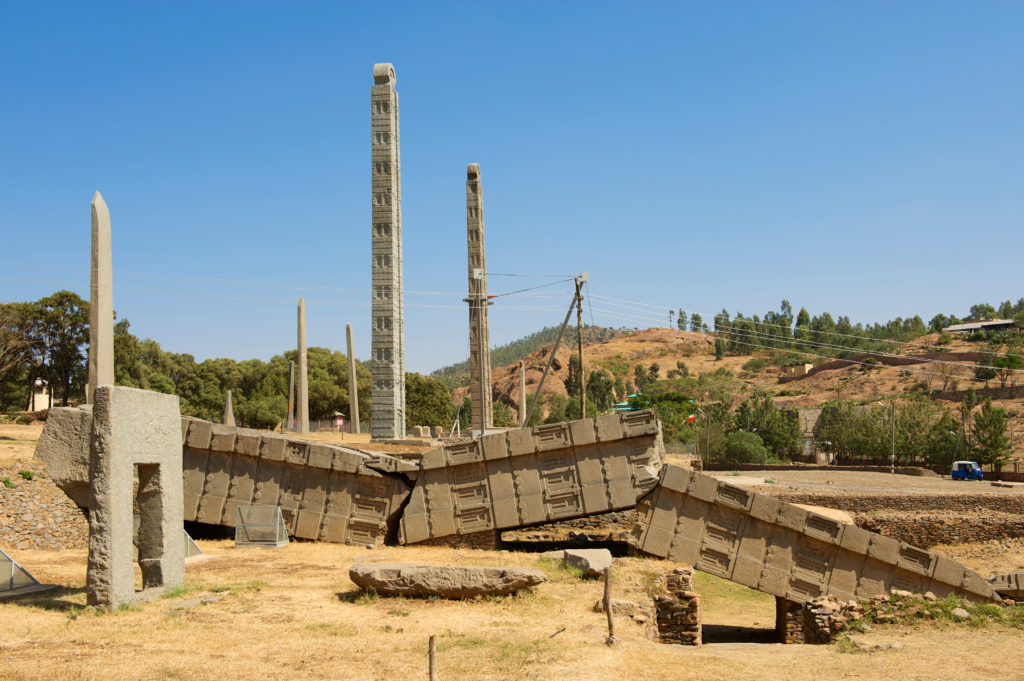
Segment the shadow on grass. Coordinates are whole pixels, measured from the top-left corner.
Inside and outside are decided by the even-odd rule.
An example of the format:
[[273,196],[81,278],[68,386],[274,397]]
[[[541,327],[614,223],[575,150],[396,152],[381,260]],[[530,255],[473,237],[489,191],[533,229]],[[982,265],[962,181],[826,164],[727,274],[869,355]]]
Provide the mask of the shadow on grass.
[[63,599],[67,597],[80,595],[86,591],[85,587],[62,587],[46,597],[34,598],[30,597],[14,601],[16,604],[40,609],[48,611],[63,612],[67,612],[73,609],[82,609],[84,604],[68,601]]

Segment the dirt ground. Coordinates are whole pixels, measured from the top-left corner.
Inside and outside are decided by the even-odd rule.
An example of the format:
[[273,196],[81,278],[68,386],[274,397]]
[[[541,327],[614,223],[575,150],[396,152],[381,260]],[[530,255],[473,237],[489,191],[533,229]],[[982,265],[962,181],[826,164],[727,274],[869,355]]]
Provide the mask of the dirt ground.
[[[839,646],[788,646],[751,642],[769,640],[774,621],[773,598],[699,573],[696,586],[703,595],[704,630],[715,643],[696,648],[662,645],[643,638],[641,627],[626,618],[616,621],[617,647],[605,647],[606,626],[603,614],[591,611],[602,592],[601,582],[584,580],[539,561],[535,554],[408,547],[363,548],[298,542],[277,550],[235,549],[230,542],[200,542],[206,555],[187,566],[188,592],[115,612],[98,614],[84,608],[85,551],[20,551],[13,556],[41,580],[69,587],[57,596],[15,604],[0,604],[0,678],[13,680],[192,679],[227,681],[247,679],[365,679],[384,680],[426,678],[428,637],[437,635],[440,679],[731,679],[800,680],[897,678],[909,681],[942,678],[1000,679],[1024,678],[1020,631],[993,624],[974,629],[967,625],[876,626],[863,640],[903,645],[902,650],[848,654]],[[355,561],[416,562],[542,567],[550,578],[533,592],[506,598],[487,598],[463,602],[361,596],[347,577],[347,567]],[[653,574],[668,571],[673,564],[647,558],[615,559],[615,597],[639,598]],[[191,598],[221,595],[223,599],[203,605],[180,607]]]

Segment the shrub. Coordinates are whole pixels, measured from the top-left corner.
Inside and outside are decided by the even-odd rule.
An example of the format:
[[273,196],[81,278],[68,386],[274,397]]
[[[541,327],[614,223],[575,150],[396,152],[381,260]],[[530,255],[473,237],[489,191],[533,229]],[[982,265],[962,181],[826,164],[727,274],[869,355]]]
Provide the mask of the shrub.
[[763,370],[767,365],[767,361],[763,359],[755,358],[748,361],[742,365],[742,369],[753,373],[757,373]]
[[26,480],[32,480],[34,477],[34,473],[29,470],[19,470],[19,476]]
[[948,332],[944,332],[939,335],[937,342],[938,345],[947,345],[951,343],[954,337]]
[[21,425],[28,425],[32,424],[34,420],[33,417],[26,414],[23,414],[18,417],[16,422]]
[[724,449],[726,460],[730,462],[743,463],[764,463],[768,457],[768,451],[764,446],[761,437],[754,433],[743,431],[733,431],[726,436]]

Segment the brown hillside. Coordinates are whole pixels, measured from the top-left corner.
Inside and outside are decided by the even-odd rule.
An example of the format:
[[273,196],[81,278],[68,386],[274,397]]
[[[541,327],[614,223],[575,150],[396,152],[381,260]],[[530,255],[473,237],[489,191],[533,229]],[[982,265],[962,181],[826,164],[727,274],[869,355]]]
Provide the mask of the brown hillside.
[[[660,328],[632,332],[609,340],[584,346],[585,370],[588,374],[598,366],[612,373],[625,371],[625,379],[632,379],[635,365],[659,364],[662,379],[682,361],[693,376],[723,368],[733,372],[750,391],[762,388],[775,395],[777,404],[796,408],[809,407],[838,398],[845,401],[882,399],[893,395],[934,390],[982,386],[971,380],[974,372],[968,366],[944,365],[936,362],[871,368],[856,364],[821,371],[788,383],[778,383],[783,370],[771,364],[772,350],[743,355],[730,355],[716,361],[714,357],[714,340],[711,335]],[[930,334],[902,347],[904,354],[936,357],[935,353],[976,353],[984,349],[981,344],[957,340],[938,348],[939,334]],[[519,365],[492,368],[492,387],[494,398],[515,410],[519,403]],[[544,388],[544,394],[568,395],[565,386],[570,355],[575,352],[575,338],[563,339]],[[995,400],[995,405],[1010,410],[1016,455],[1024,455],[1024,399]],[[550,345],[526,357],[527,393],[535,392],[546,361]],[[742,366],[753,358],[765,359],[769,365],[757,372],[745,371]],[[469,387],[455,390],[455,399],[462,400]],[[957,354],[952,359],[969,364],[965,355]],[[825,363],[824,359],[809,357],[808,362]],[[990,381],[989,385],[998,387],[999,381]]]

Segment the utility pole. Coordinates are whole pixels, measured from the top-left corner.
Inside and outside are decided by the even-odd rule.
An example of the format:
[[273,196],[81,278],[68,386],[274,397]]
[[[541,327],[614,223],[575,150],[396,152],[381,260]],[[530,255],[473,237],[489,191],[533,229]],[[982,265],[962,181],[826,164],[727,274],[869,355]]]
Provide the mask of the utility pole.
[[[546,377],[550,370],[554,358],[573,310],[577,306],[578,291],[574,296],[567,311],[566,315],[559,329],[559,332],[548,356],[547,362],[536,391],[533,396],[526,414],[522,427],[529,423],[542,390]],[[584,281],[586,273],[583,273]]]
[[579,379],[581,414],[581,418],[586,418],[585,407],[586,403],[585,374],[584,370],[583,353],[582,314],[582,301],[581,286],[583,281],[586,281],[586,272],[575,278],[575,296],[577,311],[577,332],[579,363]]

